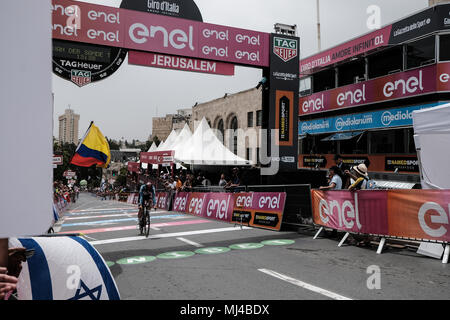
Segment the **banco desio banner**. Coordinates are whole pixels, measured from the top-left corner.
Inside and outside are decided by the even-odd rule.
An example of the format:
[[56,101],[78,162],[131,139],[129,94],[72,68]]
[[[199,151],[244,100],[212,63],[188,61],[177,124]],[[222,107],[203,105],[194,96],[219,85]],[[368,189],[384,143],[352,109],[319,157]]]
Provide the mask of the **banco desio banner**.
[[360,191],[356,192],[342,191],[326,192],[312,189],[312,197],[313,219],[315,224],[343,231],[370,234],[450,242],[450,190],[418,190]]
[[448,30],[450,27],[450,4],[439,5],[437,8],[430,8],[375,31],[371,32],[367,34],[307,58],[300,61],[300,73],[303,75],[311,73],[317,68],[322,68],[373,50],[385,46],[399,44],[434,32],[440,30]]
[[280,231],[286,199],[286,193],[194,193],[179,192],[175,197],[173,210],[177,212],[181,212],[200,217],[207,218],[230,223],[241,223],[255,227]]
[[52,22],[53,38],[56,39],[72,41],[158,53],[210,60],[214,60],[244,65],[256,66],[260,67],[269,65],[269,34],[248,30],[210,24],[156,14],[90,4],[76,1],[60,0],[53,0],[52,5],[53,20]]
[[375,79],[322,92],[299,98],[299,112],[300,116],[339,109],[348,108],[373,103],[393,100],[437,92],[450,91],[450,63],[440,63],[442,64],[432,65]]

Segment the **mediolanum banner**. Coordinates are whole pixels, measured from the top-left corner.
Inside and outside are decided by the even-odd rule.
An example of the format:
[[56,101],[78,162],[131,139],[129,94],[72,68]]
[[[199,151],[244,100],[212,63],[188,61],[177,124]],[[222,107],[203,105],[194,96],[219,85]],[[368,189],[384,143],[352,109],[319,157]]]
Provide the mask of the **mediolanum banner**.
[[372,112],[346,115],[336,117],[326,118],[309,121],[299,121],[299,135],[308,134],[317,134],[364,130],[386,128],[390,128],[406,126],[412,126],[413,123],[412,116],[413,111],[429,108],[444,104],[444,102],[440,103],[437,103],[399,108]]

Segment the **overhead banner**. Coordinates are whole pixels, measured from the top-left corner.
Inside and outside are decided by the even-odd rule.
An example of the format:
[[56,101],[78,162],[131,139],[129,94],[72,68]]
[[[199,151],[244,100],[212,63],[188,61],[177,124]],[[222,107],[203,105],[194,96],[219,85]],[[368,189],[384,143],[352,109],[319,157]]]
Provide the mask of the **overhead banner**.
[[53,39],[73,41],[156,53],[227,62],[236,64],[261,67],[269,65],[269,34],[248,30],[210,24],[143,12],[89,4],[85,3],[65,0],[53,0],[52,10],[53,14]]
[[397,22],[352,40],[320,53],[304,59],[300,61],[300,74],[305,75],[314,72],[314,69],[325,67],[356,56],[385,46],[399,44],[441,30],[450,30],[450,4],[444,4],[423,11],[408,17]]
[[185,71],[212,74],[231,76],[235,74],[235,66],[232,64],[220,62],[174,56],[157,54],[137,51],[130,51],[128,60],[129,64],[159,68]]
[[299,98],[300,107],[299,112],[300,116],[335,110],[348,108],[386,101],[390,101],[425,94],[450,91],[450,63],[443,63],[394,74],[355,84],[345,86],[317,93]]
[[329,191],[311,190],[312,197],[313,219],[315,224],[335,229],[349,232],[410,238],[414,239],[450,242],[450,223],[448,210],[450,202],[450,190],[444,190],[369,190],[353,192],[347,191]]
[[180,192],[175,196],[173,210],[177,212],[181,212],[200,217],[231,223],[241,223],[255,227],[280,231],[286,200],[286,193],[261,193],[257,192],[251,193],[194,193]]
[[443,102],[392,109],[370,112],[345,115],[335,117],[325,118],[309,121],[299,121],[299,135],[310,134],[315,134],[332,133],[350,131],[360,131],[374,129],[391,128],[408,126],[412,126],[413,122],[412,117],[413,111],[429,108],[444,104],[446,103]]

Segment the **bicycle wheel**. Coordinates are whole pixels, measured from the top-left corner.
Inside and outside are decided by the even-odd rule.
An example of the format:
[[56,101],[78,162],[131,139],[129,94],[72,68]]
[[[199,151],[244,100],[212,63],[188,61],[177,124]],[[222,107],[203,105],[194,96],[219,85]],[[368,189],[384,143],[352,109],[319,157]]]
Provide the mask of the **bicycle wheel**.
[[147,237],[149,236],[150,228],[150,215],[148,210],[146,210],[145,213],[145,236]]
[[140,235],[143,235],[144,233],[144,225],[143,221],[144,217],[144,213],[142,214],[140,219],[138,219],[139,228],[140,232]]

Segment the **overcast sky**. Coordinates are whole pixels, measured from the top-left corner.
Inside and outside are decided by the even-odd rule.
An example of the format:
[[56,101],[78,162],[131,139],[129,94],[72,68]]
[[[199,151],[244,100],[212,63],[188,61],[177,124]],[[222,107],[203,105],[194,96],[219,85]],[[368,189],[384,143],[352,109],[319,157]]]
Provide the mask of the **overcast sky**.
[[[235,76],[231,77],[132,66],[126,61],[119,70],[105,80],[80,88],[74,84],[53,75],[53,89],[55,96],[54,121],[54,136],[58,134],[58,115],[62,114],[69,104],[80,116],[80,136],[84,133],[91,121],[95,121],[105,136],[116,139],[133,139],[146,140],[152,132],[152,117],[173,113],[182,108],[190,108],[197,102],[205,102],[222,96],[226,93],[234,93],[254,87],[261,78],[261,70],[253,68],[236,67]],[[195,0],[205,22],[271,33],[275,23],[296,24],[301,41],[301,58],[317,53],[318,47],[316,17],[316,0]],[[385,25],[424,8],[428,5],[428,0],[320,0],[320,7],[322,50],[326,49],[370,31],[366,24],[369,15],[365,12],[370,5],[378,5],[381,9],[381,25]],[[116,7],[120,6],[121,0],[84,0],[88,2]]]

